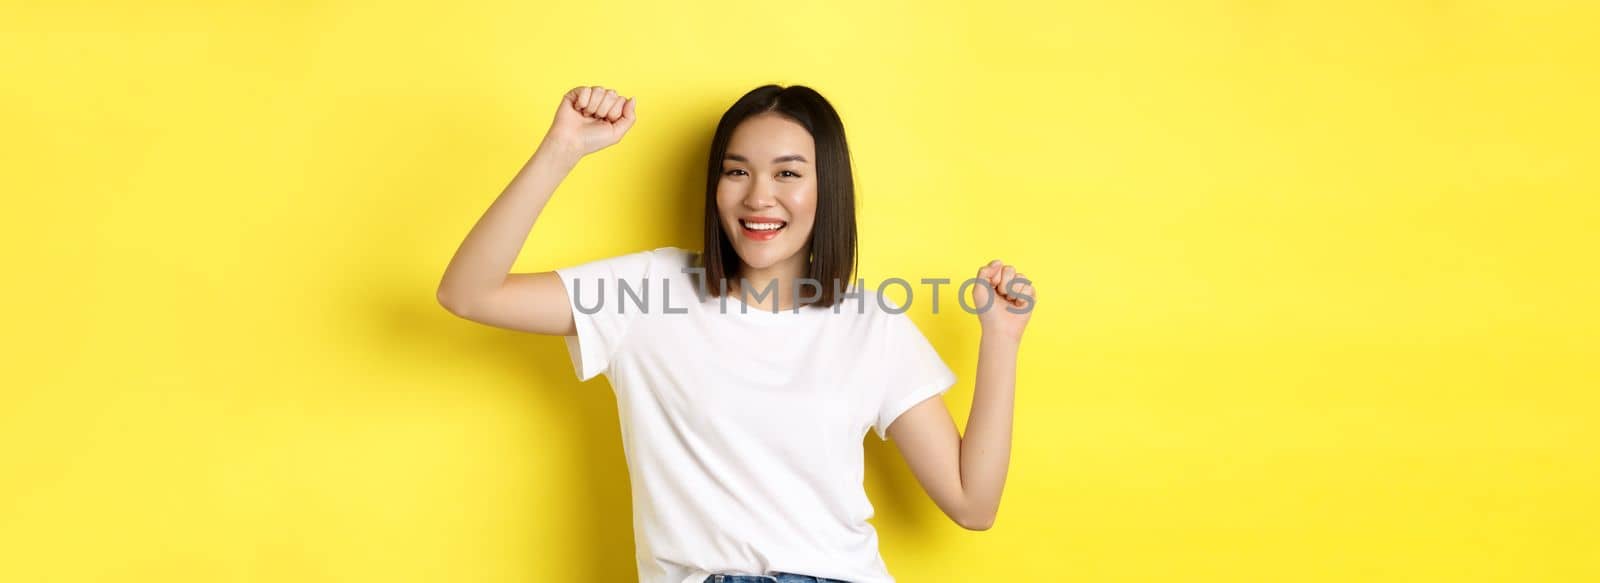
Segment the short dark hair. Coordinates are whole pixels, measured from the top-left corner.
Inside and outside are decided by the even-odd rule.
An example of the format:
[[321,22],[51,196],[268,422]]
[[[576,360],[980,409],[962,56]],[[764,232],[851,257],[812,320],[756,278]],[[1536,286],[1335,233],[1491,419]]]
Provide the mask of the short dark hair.
[[776,113],[796,122],[810,133],[815,143],[817,191],[816,217],[807,249],[809,259],[806,277],[821,284],[819,305],[832,306],[843,300],[842,291],[850,289],[857,262],[857,231],[852,167],[842,121],[830,103],[814,89],[800,85],[784,86],[768,84],[749,91],[730,107],[721,118],[711,143],[707,172],[704,224],[704,250],[701,256],[706,286],[711,295],[718,296],[730,280],[738,280],[741,263],[729,237],[722,227],[717,202],[717,190],[729,141],[737,126],[750,117],[766,113]]

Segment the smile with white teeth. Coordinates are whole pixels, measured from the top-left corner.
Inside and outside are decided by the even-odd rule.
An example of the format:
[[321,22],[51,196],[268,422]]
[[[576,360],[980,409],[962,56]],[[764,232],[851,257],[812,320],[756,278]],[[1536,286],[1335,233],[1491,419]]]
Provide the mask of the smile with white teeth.
[[740,224],[746,228],[758,231],[767,231],[780,229],[787,224],[782,222],[772,223],[753,223],[740,219]]

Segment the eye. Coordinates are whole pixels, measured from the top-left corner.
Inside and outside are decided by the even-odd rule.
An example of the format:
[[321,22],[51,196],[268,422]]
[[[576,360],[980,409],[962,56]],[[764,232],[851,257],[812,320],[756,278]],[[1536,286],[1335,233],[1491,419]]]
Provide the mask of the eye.
[[735,168],[734,169],[726,170],[723,175],[732,176],[740,176],[745,175],[745,171],[743,169]]
[[789,170],[780,171],[780,177],[799,177],[799,175]]

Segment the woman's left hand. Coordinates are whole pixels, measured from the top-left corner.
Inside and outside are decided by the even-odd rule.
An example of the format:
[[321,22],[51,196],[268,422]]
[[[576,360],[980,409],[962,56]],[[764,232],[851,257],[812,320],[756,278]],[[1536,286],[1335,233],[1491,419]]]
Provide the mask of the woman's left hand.
[[978,270],[977,278],[986,281],[989,285],[972,285],[972,306],[977,309],[981,327],[984,334],[998,334],[1019,342],[1025,327],[1037,302],[1037,296],[1031,281],[1013,267],[997,259]]

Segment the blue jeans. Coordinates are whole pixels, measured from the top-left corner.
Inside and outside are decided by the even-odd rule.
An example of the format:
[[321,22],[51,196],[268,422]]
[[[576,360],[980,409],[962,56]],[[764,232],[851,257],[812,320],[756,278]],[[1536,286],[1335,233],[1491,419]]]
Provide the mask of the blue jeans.
[[850,582],[834,579],[830,579],[783,572],[778,572],[774,575],[734,575],[714,574],[707,578],[703,583],[848,583]]

